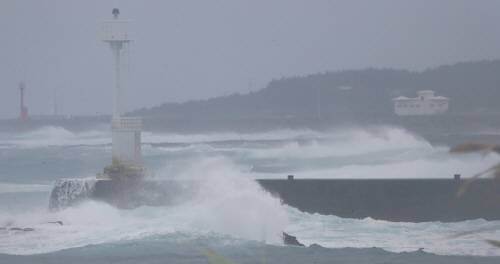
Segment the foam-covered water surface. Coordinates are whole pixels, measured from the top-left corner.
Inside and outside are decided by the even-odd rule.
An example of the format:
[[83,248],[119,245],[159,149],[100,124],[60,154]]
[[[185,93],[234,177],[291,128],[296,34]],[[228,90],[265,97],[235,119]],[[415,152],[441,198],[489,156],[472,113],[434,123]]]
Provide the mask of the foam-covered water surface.
[[[228,133],[191,134],[143,133],[143,145],[144,161],[153,179],[168,179],[189,180],[196,191],[179,204],[167,207],[141,207],[130,210],[121,210],[100,202],[90,201],[55,212],[48,211],[49,194],[55,181],[62,178],[77,179],[92,177],[110,162],[109,132],[102,130],[94,130],[75,133],[56,127],[49,127],[17,135],[0,133],[0,228],[0,253],[25,255],[51,252],[90,245],[119,244],[128,241],[151,241],[158,239],[172,243],[180,239],[194,240],[204,238],[222,243],[237,243],[234,241],[258,241],[280,246],[281,231],[287,231],[306,244],[318,243],[331,248],[353,247],[360,248],[377,247],[396,252],[413,251],[422,248],[428,252],[446,255],[500,255],[499,251],[484,243],[484,239],[500,239],[500,232],[494,231],[453,238],[453,234],[477,228],[488,228],[500,225],[498,221],[473,220],[455,223],[394,223],[370,219],[344,219],[339,217],[305,213],[281,204],[279,200],[262,189],[254,179],[263,178],[284,178],[289,174],[294,174],[296,178],[450,178],[457,172],[465,177],[496,163],[499,157],[495,155],[479,156],[475,155],[457,156],[450,155],[446,146],[433,146],[420,137],[402,129],[391,127],[380,127],[365,129],[350,128],[327,131],[297,130],[282,130],[250,134]],[[9,230],[14,227],[33,228],[30,232]],[[48,223],[61,220],[65,225]]]

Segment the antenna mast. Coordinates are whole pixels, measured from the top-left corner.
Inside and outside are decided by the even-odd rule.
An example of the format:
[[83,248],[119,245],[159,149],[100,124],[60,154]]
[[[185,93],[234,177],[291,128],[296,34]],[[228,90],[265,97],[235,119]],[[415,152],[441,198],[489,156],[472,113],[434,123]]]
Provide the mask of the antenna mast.
[[28,109],[25,105],[24,97],[25,93],[25,86],[24,82],[20,82],[19,84],[20,96],[20,113],[19,118],[20,120],[25,121],[28,119]]

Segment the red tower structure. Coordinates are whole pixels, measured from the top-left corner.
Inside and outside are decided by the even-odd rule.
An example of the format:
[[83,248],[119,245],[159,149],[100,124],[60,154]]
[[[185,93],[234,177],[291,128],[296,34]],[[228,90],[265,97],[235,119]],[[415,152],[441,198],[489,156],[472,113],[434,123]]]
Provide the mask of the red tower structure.
[[22,81],[19,85],[20,95],[20,114],[19,119],[24,121],[28,119],[28,108],[25,106],[24,101],[24,97],[25,85]]

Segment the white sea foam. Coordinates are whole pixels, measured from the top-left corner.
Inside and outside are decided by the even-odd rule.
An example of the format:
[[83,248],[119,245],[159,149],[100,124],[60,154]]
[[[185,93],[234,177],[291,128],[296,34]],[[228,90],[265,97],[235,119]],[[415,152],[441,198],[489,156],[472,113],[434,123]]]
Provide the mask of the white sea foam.
[[[232,139],[231,134],[195,135],[190,136],[166,135],[156,138],[161,143],[168,138],[172,138],[168,143],[185,143],[181,146],[176,145],[151,148],[147,150],[158,149],[167,152],[194,152],[198,153],[209,152],[231,151],[248,157],[257,159],[276,158],[283,159],[336,157],[341,156],[348,156],[394,151],[404,154],[409,151],[426,151],[430,152],[435,149],[425,140],[403,129],[387,127],[382,127],[375,130],[353,129],[344,129],[325,132],[301,131],[275,131],[259,134],[242,134],[234,135],[233,139],[243,141],[243,144],[228,144],[220,145],[211,143]],[[259,142],[268,139],[281,141],[277,143]]]
[[[434,147],[424,140],[402,129],[387,127],[373,130],[348,129],[323,132],[282,130],[256,134],[223,133],[191,135],[157,134],[145,133],[145,142],[170,143],[186,143],[179,146],[145,147],[146,158],[164,159],[166,165],[156,171],[156,177],[188,179],[195,180],[198,191],[184,203],[170,207],[143,207],[132,210],[120,210],[103,203],[89,202],[55,213],[47,213],[45,209],[34,212],[14,213],[0,212],[0,226],[34,227],[36,231],[23,233],[0,230],[0,253],[27,254],[50,252],[67,248],[124,240],[142,239],[179,232],[195,235],[199,234],[211,236],[224,235],[254,240],[264,240],[275,243],[281,231],[286,230],[307,244],[316,243],[331,247],[380,247],[397,252],[413,250],[423,247],[426,251],[444,254],[499,255],[481,240],[487,238],[499,238],[498,232],[474,235],[456,239],[449,239],[449,234],[500,223],[478,220],[455,223],[393,223],[368,219],[360,220],[344,219],[333,216],[311,215],[280,205],[279,201],[264,191],[251,179],[268,177],[281,178],[291,173],[300,178],[448,178],[457,173],[468,176],[497,162],[498,155],[478,156],[449,156],[447,147]],[[74,133],[58,129],[46,129],[29,134],[0,139],[1,143],[9,142],[21,147],[37,147],[51,145],[89,145],[109,142],[107,132],[92,132]],[[0,186],[0,190],[20,191],[37,189],[33,186]],[[213,144],[214,141],[246,140],[245,144]],[[47,224],[47,221],[63,220],[64,226]],[[274,172],[266,172],[265,168],[272,166],[282,168]],[[281,140],[277,143],[262,144],[261,140]]]
[[[380,247],[393,252],[415,251],[421,249],[427,252],[446,255],[473,255],[496,256],[500,255],[499,249],[485,243],[484,239],[500,239],[500,221],[471,220],[453,223],[429,222],[418,223],[390,222],[368,218],[364,219],[347,219],[338,217],[304,213],[292,208],[288,208],[289,215],[291,224],[287,227],[287,231],[298,236],[306,245],[317,243],[325,247],[340,248],[350,247],[359,248]],[[455,237],[461,232],[479,229],[480,228],[490,228],[494,230],[487,233],[473,233],[467,236]]]
[[[28,232],[0,231],[0,253],[19,254],[31,254],[49,252],[92,244],[110,243],[127,240],[145,240],[159,236],[176,238],[175,233],[189,234],[193,237],[212,237],[215,241],[221,235],[244,238],[249,235],[252,240],[264,233],[255,222],[262,223],[252,212],[259,211],[267,213],[269,218],[275,217],[276,212],[270,212],[257,208],[240,204],[236,208],[236,203],[245,201],[236,199],[235,206],[211,206],[209,202],[197,204],[186,204],[167,208],[161,207],[143,207],[132,210],[119,210],[104,203],[90,202],[53,214],[41,212],[7,217],[1,214],[0,225],[34,227],[36,231]],[[283,206],[289,220],[283,230],[298,237],[300,241],[308,245],[316,243],[326,247],[339,248],[349,247],[360,248],[380,247],[393,252],[415,251],[422,248],[427,252],[448,255],[480,255],[487,256],[500,255],[497,249],[485,243],[483,239],[500,239],[500,231],[477,233],[462,237],[454,238],[455,234],[479,228],[500,227],[500,221],[473,220],[454,223],[429,222],[421,223],[398,223],[369,219],[347,219],[331,216],[304,213],[290,207]],[[63,226],[46,222],[58,220],[65,222]],[[250,209],[251,213],[245,213],[244,209]]]
[[271,140],[303,139],[314,138],[319,138],[323,136],[323,133],[307,129],[295,130],[284,129],[280,130],[276,130],[267,132],[249,133],[223,132],[217,132],[201,134],[186,134],[164,133],[155,133],[147,132],[143,133],[144,142],[151,143],[198,143],[209,142],[232,141],[248,141]]
[[403,153],[409,150],[414,150],[418,149],[432,151],[432,146],[426,141],[401,128],[381,128],[376,131],[371,131],[359,129],[353,130],[339,130],[321,134],[320,138],[312,138],[306,142],[292,141],[280,147],[272,148],[257,149],[251,153],[253,156],[259,158],[314,158],[344,156],[349,156],[361,154],[366,154],[391,151],[396,150]]
[[49,204],[49,209],[58,209],[65,208],[79,201],[88,199],[92,192],[93,192],[96,181],[95,177],[91,178],[85,178],[65,179],[61,179],[56,181],[52,190],[50,199]]
[[111,143],[110,133],[103,130],[94,130],[75,133],[60,127],[46,126],[33,131],[16,134],[6,134],[4,133],[0,134],[0,145],[6,146],[26,148],[31,148],[53,146],[67,146],[90,145],[99,145]]
[[[61,127],[47,126],[36,130],[19,134],[0,133],[0,146],[29,147],[62,146],[89,145],[99,145],[112,143],[111,142],[109,129],[102,129],[79,132],[72,132]],[[281,140],[303,138],[318,138],[322,136],[322,133],[307,129],[301,130],[285,130],[287,129],[258,133],[249,133],[223,132],[199,134],[156,133],[150,132],[142,132],[143,143],[196,143],[247,140],[245,141],[268,140]]]
[[[298,178],[451,178],[454,174],[458,173],[465,177],[471,176],[477,172],[493,165],[499,160],[499,156],[494,153],[486,156],[472,155],[452,155],[448,153],[448,147],[431,146],[427,141],[403,129],[386,127],[369,130],[358,129],[338,130],[327,132],[316,132],[315,137],[311,135],[300,137],[300,133],[294,134],[296,139],[291,138],[280,144],[262,144],[251,142],[241,145],[216,145],[205,143],[190,144],[183,146],[152,148],[146,152],[158,155],[158,151],[162,151],[171,157],[180,156],[189,158],[202,156],[221,155],[226,157],[236,163],[251,168],[253,172],[250,176],[257,178],[282,178],[289,174],[293,174]],[[183,160],[170,163],[172,170],[177,171],[190,163]]]
[[[0,253],[29,254],[47,252],[68,248],[127,239],[140,239],[155,235],[170,234],[174,232],[183,232],[193,234],[220,234],[238,238],[276,243],[280,243],[281,232],[286,228],[288,222],[286,210],[278,200],[266,192],[255,182],[246,177],[241,176],[238,167],[223,158],[200,159],[190,167],[177,175],[177,179],[189,179],[197,191],[182,204],[169,207],[143,207],[132,210],[120,210],[103,203],[88,202],[54,213],[41,212],[12,215],[0,213],[0,225],[18,226],[35,228],[35,231],[22,233],[11,231],[0,231]],[[55,220],[64,222],[63,226],[46,223]]]
[[[295,168],[301,168],[294,171],[290,170],[289,173],[294,174],[295,178],[314,179],[394,179],[401,178],[420,179],[443,178],[452,178],[455,174],[459,174],[465,178],[470,177],[480,171],[484,170],[497,164],[500,158],[497,154],[492,154],[485,157],[470,156],[460,157],[447,157],[435,160],[431,157],[420,157],[413,159],[394,161],[387,160],[385,163],[379,159],[377,163],[357,164],[355,160],[351,163],[337,167],[318,169],[313,166],[307,167],[300,167],[300,164],[296,164]],[[266,179],[283,178],[286,176],[281,172],[268,173],[264,172],[253,175],[256,177]],[[448,154],[443,153],[443,156]]]

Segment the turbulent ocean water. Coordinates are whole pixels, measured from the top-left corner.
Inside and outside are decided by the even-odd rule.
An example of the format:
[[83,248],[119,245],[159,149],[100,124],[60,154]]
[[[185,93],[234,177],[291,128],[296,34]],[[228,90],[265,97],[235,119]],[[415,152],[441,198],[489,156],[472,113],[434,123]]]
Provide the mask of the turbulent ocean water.
[[[178,134],[143,133],[143,154],[149,177],[159,179],[188,179],[197,181],[203,188],[181,203],[167,207],[141,207],[131,210],[121,210],[100,202],[90,201],[56,212],[48,212],[49,195],[55,181],[62,178],[92,178],[109,163],[111,154],[110,133],[104,129],[74,133],[58,127],[46,127],[34,131],[17,134],[0,133],[0,227],[8,227],[0,232],[0,254],[28,255],[45,253],[52,254],[70,254],[71,250],[84,250],[85,254],[102,254],[112,252],[125,252],[132,255],[130,248],[145,250],[161,248],[166,252],[179,252],[179,245],[188,245],[203,252],[208,249],[241,251],[258,249],[263,245],[271,245],[271,250],[281,248],[280,232],[285,231],[295,236],[306,245],[316,243],[328,248],[379,248],[392,252],[408,252],[420,250],[441,255],[500,256],[500,251],[483,242],[484,239],[500,239],[500,230],[473,234],[456,238],[455,234],[473,229],[500,226],[500,221],[473,220],[454,223],[429,222],[425,223],[398,223],[369,219],[346,219],[331,215],[308,214],[285,205],[261,188],[254,180],[264,178],[284,178],[291,173],[297,178],[451,178],[456,172],[466,177],[494,164],[500,157],[494,155],[480,156],[476,155],[454,156],[448,154],[448,147],[431,145],[423,139],[402,129],[389,127],[362,129],[349,128],[318,132],[310,130],[283,130],[249,134],[219,133],[182,135]],[[7,230],[12,227],[33,228],[30,232]],[[47,223],[61,220],[65,225]]]

